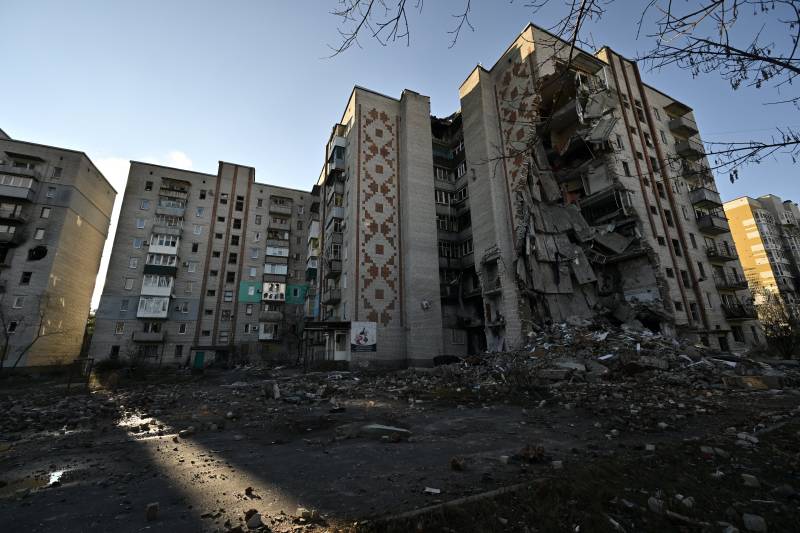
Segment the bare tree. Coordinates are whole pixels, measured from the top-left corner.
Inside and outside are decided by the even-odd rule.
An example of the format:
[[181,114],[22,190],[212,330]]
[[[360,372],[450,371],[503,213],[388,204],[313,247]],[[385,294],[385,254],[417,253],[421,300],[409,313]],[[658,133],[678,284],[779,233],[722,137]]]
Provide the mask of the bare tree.
[[[6,361],[16,356],[13,364],[10,368],[15,369],[26,354],[43,338],[64,334],[67,332],[59,327],[53,328],[48,318],[49,312],[50,298],[48,294],[44,294],[40,300],[34,323],[27,323],[26,319],[31,315],[22,317],[18,320],[13,320],[8,316],[4,307],[0,301],[0,325],[2,337],[2,348],[0,348],[0,373],[6,366]],[[15,336],[20,336],[29,331],[33,331],[30,341],[17,347],[14,354],[12,350],[12,341]]]
[[800,349],[800,311],[797,306],[785,301],[778,293],[762,287],[754,290],[754,298],[759,319],[761,323],[768,346],[785,358],[792,358]]
[[[638,31],[645,44],[636,57],[651,69],[676,68],[689,71],[693,77],[709,74],[716,75],[729,82],[732,90],[748,87],[770,89],[763,105],[788,105],[794,110],[800,109],[800,96],[793,82],[800,72],[800,0],[699,0],[695,2],[676,2],[672,0],[648,0],[641,4]],[[339,18],[340,44],[331,47],[334,56],[346,51],[363,37],[374,39],[383,46],[399,41],[411,45],[411,17],[423,14],[424,1],[417,0],[410,6],[406,0],[338,0],[339,6],[331,13]],[[715,170],[728,173],[731,181],[737,180],[739,167],[779,156],[788,157],[794,162],[800,154],[800,132],[788,125],[780,126],[768,137],[705,142],[707,154]],[[600,20],[612,6],[628,10],[630,4],[613,0],[565,0],[563,17],[546,28],[573,47],[588,45],[586,22]],[[448,32],[452,36],[451,47],[456,44],[464,27],[474,30],[473,11],[474,3],[470,0],[460,0],[452,16],[455,23]],[[524,4],[534,17],[553,1],[549,0],[531,0]]]

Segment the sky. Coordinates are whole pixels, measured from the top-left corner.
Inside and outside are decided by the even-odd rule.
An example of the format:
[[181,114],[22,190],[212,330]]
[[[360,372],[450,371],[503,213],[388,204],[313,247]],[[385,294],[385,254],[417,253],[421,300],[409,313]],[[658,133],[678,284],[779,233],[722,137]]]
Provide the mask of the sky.
[[[0,0],[0,62],[6,74],[0,88],[0,127],[13,138],[85,151],[119,193],[91,308],[97,308],[130,159],[214,173],[220,160],[254,166],[257,181],[309,190],[320,173],[330,129],[338,121],[355,84],[398,98],[405,87],[431,97],[432,114],[444,117],[459,109],[458,87],[477,63],[489,68],[529,21],[548,28],[563,14],[563,0],[554,0],[548,8],[534,14],[524,1],[472,0],[474,32],[465,27],[457,43],[451,48],[453,17],[465,0],[425,1],[422,13],[409,12],[410,45],[405,40],[384,46],[370,39],[333,58],[329,46],[339,44],[339,20],[330,12],[338,7],[338,0],[139,0],[135,1],[79,0]],[[727,82],[711,74],[694,79],[689,72],[673,69],[653,72],[643,69],[644,81],[694,108],[704,140],[738,140],[767,135],[777,126],[800,126],[796,108],[764,105],[775,93],[749,88],[732,91]],[[789,159],[783,158],[744,168],[734,185],[721,175],[716,182],[724,200],[770,193],[800,202],[797,168]],[[598,48],[606,44],[629,58],[646,48],[647,38],[635,36],[641,0],[617,0],[598,23],[589,24],[587,36]]]

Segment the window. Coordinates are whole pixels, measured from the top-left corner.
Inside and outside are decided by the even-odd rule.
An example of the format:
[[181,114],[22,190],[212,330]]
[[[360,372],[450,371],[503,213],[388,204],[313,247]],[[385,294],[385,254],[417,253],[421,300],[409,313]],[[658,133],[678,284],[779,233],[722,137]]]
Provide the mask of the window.
[[257,201],[257,207],[263,207],[263,198],[258,198]]
[[262,222],[262,216],[260,215],[255,215],[255,223],[256,225],[260,225]]
[[134,282],[134,278],[125,278],[124,285],[125,290],[132,290],[133,288]]
[[215,297],[216,293],[216,291],[212,289],[208,290],[207,291],[207,296],[210,297]]
[[667,209],[664,209],[663,212],[664,212],[664,216],[668,226],[670,227],[674,227],[674,222],[671,211]]
[[207,190],[200,190],[199,193],[199,199],[206,199]]
[[51,208],[47,207],[43,207],[41,210],[40,217],[43,218],[49,218],[51,213]]
[[731,326],[731,330],[734,340],[741,343],[745,342],[745,340],[742,328],[739,326]]
[[435,200],[437,204],[445,205],[449,204],[449,196],[447,192],[443,190],[437,189],[435,191]]
[[151,191],[153,187],[153,182],[151,181],[146,181],[144,190],[147,191]]
[[233,300],[233,291],[231,290],[225,290],[223,294],[223,301],[226,302],[232,302]]
[[254,242],[256,242],[260,241],[261,237],[261,233],[259,232],[255,232],[254,235],[254,239],[253,237]]
[[22,296],[16,296],[14,299],[12,307],[16,309],[22,308],[24,303],[24,297]]
[[210,335],[210,330],[202,330],[201,332],[201,336],[205,337],[209,337]]
[[693,321],[699,321],[700,319],[698,306],[696,302],[690,302],[690,313]]
[[666,270],[666,274],[668,278],[674,278],[674,271],[672,268],[668,267],[664,270]]
[[660,197],[664,199],[666,199],[666,195],[664,186],[662,182],[656,182],[656,188]]
[[698,248],[695,236],[693,233],[689,233],[690,241],[694,250]]
[[145,226],[145,219],[143,218],[136,218],[136,228],[139,229],[143,229]]
[[209,276],[212,277],[217,277],[218,275],[218,270],[210,270],[209,272]]
[[196,235],[201,235],[202,231],[202,226],[198,225],[193,225],[193,234]]
[[233,221],[233,229],[241,229],[242,225],[242,219],[236,218],[234,218]]
[[678,257],[682,257],[682,252],[681,248],[680,243],[677,239],[672,239],[672,243],[675,254]]
[[178,334],[186,334],[187,328],[187,324],[185,323],[180,323],[178,327]]
[[697,263],[699,275],[703,278],[706,276],[703,264],[699,261]]
[[658,109],[655,107],[653,107],[654,117],[655,115],[656,120],[661,120],[660,114]]
[[140,260],[136,257],[130,257],[129,260],[129,267],[130,269],[134,269],[138,268],[138,260]]
[[213,251],[212,252],[212,257],[214,258],[218,258],[221,256],[221,252],[217,250]]
[[223,216],[218,216],[217,218],[217,222],[222,223],[226,222],[225,221],[225,217]]
[[188,264],[187,271],[190,272],[196,272],[198,264],[198,263],[193,261],[189,261]]
[[142,210],[149,210],[150,206],[150,200],[148,199],[141,199],[139,209]]
[[204,207],[197,207],[196,210],[196,217],[202,217],[204,214]]
[[199,249],[199,243],[192,243],[191,248],[191,252],[193,253],[197,253]]
[[220,199],[219,201],[221,205],[227,205],[228,201],[228,194],[226,193],[221,193],[220,195]]
[[622,161],[623,171],[625,176],[631,176],[630,168],[628,162],[624,161]]
[[193,291],[193,282],[186,282],[185,291],[186,294],[191,294]]
[[660,137],[662,142],[665,144],[667,144],[667,139],[665,134],[664,131],[660,130],[659,131]]
[[42,228],[36,228],[33,239],[37,240],[41,240],[44,238],[45,234],[45,230]]
[[222,239],[223,237],[223,233],[215,233],[215,239]]
[[127,312],[129,308],[129,299],[122,299],[120,302],[120,312]]
[[253,304],[248,304],[246,305],[245,314],[248,315],[252,315],[253,313]]
[[298,205],[297,208],[297,213],[301,215],[304,214],[304,206],[300,205]]
[[638,151],[636,151],[636,155],[637,159],[642,160],[644,160],[644,157],[642,153]]
[[207,316],[213,316],[213,310],[211,309],[204,309],[204,315]]
[[680,273],[683,286],[687,288],[691,287],[691,284],[688,273],[686,270],[681,270]]
[[175,348],[174,356],[175,358],[179,358],[182,357],[183,353],[183,345],[176,345]]
[[268,245],[266,248],[266,255],[268,256],[289,257],[289,248],[280,246],[272,246]]
[[656,215],[658,214],[658,210],[657,210],[656,206],[652,205],[650,205],[650,210],[651,214]]
[[657,160],[653,157],[649,157],[649,159],[652,171],[654,173],[658,172],[659,168],[659,165]]
[[53,198],[55,197],[56,187],[49,186],[47,189],[46,197],[49,198]]
[[649,133],[645,132],[643,134],[645,142],[645,144],[649,147],[653,147],[653,144],[650,136]]
[[226,283],[234,283],[235,281],[235,277],[236,273],[232,271],[228,271],[230,272],[226,272]]
[[259,256],[259,249],[257,248],[250,248],[250,258],[253,259],[257,259]]
[[237,235],[232,235],[231,238],[231,243],[229,243],[233,246],[237,246],[239,245],[240,237]]
[[58,179],[62,176],[63,168],[61,167],[55,167],[53,168],[52,177],[54,179]]
[[242,197],[237,197],[237,199],[235,203],[235,208],[234,206],[235,211],[243,211],[244,203],[244,201]]
[[238,260],[238,254],[233,252],[231,253],[229,253],[228,264],[236,264]]
[[662,236],[658,236],[657,239],[658,244],[662,246],[666,246],[666,241],[664,237]]
[[139,238],[134,238],[133,241],[133,248],[136,249],[141,249],[143,245],[143,239]]
[[288,271],[288,266],[285,264],[266,263],[264,269],[264,274],[271,274],[286,275]]
[[20,279],[20,285],[29,285],[32,277],[32,272],[23,272]]
[[248,273],[250,278],[255,278],[257,274],[257,268],[255,267],[249,267],[249,271]]
[[676,311],[683,311],[683,304],[679,301],[674,301],[673,303]]
[[624,146],[622,136],[621,136],[618,134],[616,134],[616,141],[617,147],[619,150],[623,150],[624,148]]
[[117,321],[115,324],[115,333],[116,335],[120,335],[124,333],[124,322],[122,321]]

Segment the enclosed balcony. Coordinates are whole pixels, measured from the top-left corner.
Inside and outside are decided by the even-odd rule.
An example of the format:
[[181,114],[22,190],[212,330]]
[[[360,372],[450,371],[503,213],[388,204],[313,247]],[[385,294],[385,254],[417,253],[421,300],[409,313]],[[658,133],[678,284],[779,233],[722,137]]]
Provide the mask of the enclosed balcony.
[[725,317],[730,320],[753,320],[757,318],[757,314],[754,306],[738,303],[736,304],[723,304],[722,307]]
[[27,201],[34,201],[38,190],[38,181],[32,177],[4,174],[0,174],[0,197],[11,198]]
[[182,232],[182,228],[179,226],[155,225],[153,227],[153,233],[155,234],[175,236],[180,236]]
[[719,193],[706,187],[698,187],[689,191],[689,198],[691,202],[695,207],[699,207],[705,209],[714,209],[722,206],[721,198]]
[[148,274],[143,278],[140,294],[146,296],[156,296],[169,297],[172,293],[174,285],[174,278],[172,277],[160,275],[152,275]]
[[327,163],[327,167],[326,180],[329,181],[342,178],[345,167],[345,151],[344,146],[338,145],[338,142],[337,145],[331,147],[330,154]]
[[291,230],[291,222],[289,218],[277,217],[271,217],[268,224],[268,229],[273,230],[280,230],[287,231]]
[[702,158],[705,154],[702,143],[694,139],[679,140],[675,146],[676,152],[681,156],[691,160],[696,160]]
[[21,205],[17,204],[13,208],[9,209],[5,209],[0,206],[0,221],[19,223],[24,223],[28,221],[28,215],[22,212]]
[[689,137],[698,133],[699,131],[695,122],[687,116],[681,116],[670,119],[669,124],[670,131],[682,137]]
[[326,223],[334,218],[340,219],[344,219],[344,208],[340,206],[330,206],[327,208],[326,219]]
[[337,288],[332,289],[328,289],[323,293],[322,302],[325,305],[334,305],[338,304],[341,300],[341,290]]
[[139,300],[139,304],[137,310],[137,318],[156,318],[165,319],[168,317],[169,307],[169,297],[147,297],[141,297]]
[[718,262],[724,262],[733,261],[738,259],[738,253],[729,246],[721,244],[718,244],[713,246],[706,246],[706,254],[711,261]]
[[149,247],[148,249],[149,253],[172,255],[177,255],[179,244],[179,237],[174,235],[162,234],[152,234],[150,240]]
[[159,343],[164,341],[164,331],[156,332],[151,332],[137,331],[133,333],[133,342],[154,343]]
[[[23,238],[21,231],[15,231],[18,229],[14,226],[10,226],[0,225],[0,245],[11,246],[17,246],[22,242]],[[12,229],[14,231],[7,231]],[[2,231],[4,228],[6,231]]]
[[700,230],[706,234],[713,235],[721,234],[730,232],[730,229],[728,221],[725,217],[715,214],[704,214],[697,217],[697,224]]

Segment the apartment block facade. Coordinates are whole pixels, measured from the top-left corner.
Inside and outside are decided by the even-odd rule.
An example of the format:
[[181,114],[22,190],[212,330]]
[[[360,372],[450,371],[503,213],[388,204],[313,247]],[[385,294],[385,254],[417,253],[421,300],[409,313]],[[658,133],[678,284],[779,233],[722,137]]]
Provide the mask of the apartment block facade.
[[217,174],[209,174],[132,161],[90,351],[93,358],[131,358],[162,364],[189,364],[201,367],[212,361],[234,361],[251,358],[286,360],[297,356],[306,297],[307,205],[311,196],[306,192],[255,182],[255,168],[220,161]]
[[[431,117],[429,99],[408,89],[397,99],[356,86],[325,150],[326,161],[315,188],[320,202],[319,266],[315,280],[320,299],[308,301],[307,312],[318,306],[313,328],[325,333],[311,343],[314,356],[393,366],[431,364],[434,357],[522,347],[541,322],[591,316],[610,309],[622,322],[634,318],[653,330],[682,335],[724,351],[759,344],[762,340],[716,185],[705,156],[691,108],[643,82],[636,64],[606,47],[593,54],[574,48],[542,29],[529,24],[491,69],[476,67],[460,87],[461,109],[446,118]],[[352,324],[371,324],[378,334],[375,351],[351,350]]]
[[67,364],[80,355],[93,290],[109,225],[116,192],[84,152],[13,140],[0,129],[0,316],[5,333],[0,340],[6,345],[3,367],[41,367]]
[[766,195],[758,198],[742,197],[725,203],[724,208],[726,216],[730,222],[732,236],[751,290],[757,295],[763,290],[767,290],[774,294],[779,294],[785,302],[794,305],[800,304],[800,222],[800,210],[797,204],[789,200],[784,200],[774,195]]

